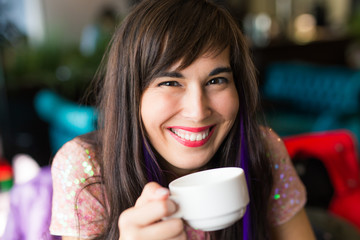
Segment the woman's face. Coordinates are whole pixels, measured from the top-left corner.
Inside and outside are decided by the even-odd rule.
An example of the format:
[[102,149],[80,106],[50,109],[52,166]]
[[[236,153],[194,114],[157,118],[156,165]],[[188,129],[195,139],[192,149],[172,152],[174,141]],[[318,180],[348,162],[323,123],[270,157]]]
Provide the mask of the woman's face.
[[229,48],[225,50],[216,56],[205,54],[197,59],[189,66],[182,70],[177,70],[180,63],[174,65],[154,79],[143,93],[141,101],[141,116],[148,137],[152,145],[165,160],[165,167],[179,175],[183,175],[197,170],[206,164],[212,158],[233,125],[239,108],[238,94],[234,82],[232,70],[230,66],[230,60]]

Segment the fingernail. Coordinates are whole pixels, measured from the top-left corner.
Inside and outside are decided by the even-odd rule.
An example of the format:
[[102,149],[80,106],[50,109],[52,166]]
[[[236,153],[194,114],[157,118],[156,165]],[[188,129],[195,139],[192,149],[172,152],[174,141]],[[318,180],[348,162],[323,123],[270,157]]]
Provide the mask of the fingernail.
[[160,188],[156,190],[155,194],[158,196],[164,196],[169,194],[169,190],[165,188]]

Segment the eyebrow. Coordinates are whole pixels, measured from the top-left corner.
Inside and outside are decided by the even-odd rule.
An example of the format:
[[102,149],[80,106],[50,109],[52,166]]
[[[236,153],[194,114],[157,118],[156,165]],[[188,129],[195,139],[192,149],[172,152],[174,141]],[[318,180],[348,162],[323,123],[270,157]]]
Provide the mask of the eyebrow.
[[184,77],[181,73],[174,71],[170,71],[172,72],[162,72],[157,76],[160,77],[164,77],[179,78],[184,78]]
[[232,71],[233,70],[229,67],[218,67],[220,68],[216,68],[210,72],[209,76],[212,76],[217,75],[221,73],[231,73]]
[[[233,70],[229,67],[220,67],[212,70],[209,74],[209,76],[213,76],[217,75],[221,73],[231,73],[232,71]],[[184,77],[181,73],[174,71],[170,71],[172,72],[163,72],[159,73],[158,77],[163,77],[180,78],[184,78]]]

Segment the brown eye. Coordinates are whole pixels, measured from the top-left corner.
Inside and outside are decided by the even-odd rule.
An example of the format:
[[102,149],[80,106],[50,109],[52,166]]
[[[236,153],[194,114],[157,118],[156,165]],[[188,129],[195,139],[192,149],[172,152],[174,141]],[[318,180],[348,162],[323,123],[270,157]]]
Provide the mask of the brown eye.
[[217,77],[219,78],[214,78],[207,82],[206,85],[221,84],[223,84],[228,83],[228,79],[221,77]]
[[176,87],[181,86],[180,83],[179,83],[176,81],[164,81],[166,82],[162,82],[157,85],[159,86],[163,86]]

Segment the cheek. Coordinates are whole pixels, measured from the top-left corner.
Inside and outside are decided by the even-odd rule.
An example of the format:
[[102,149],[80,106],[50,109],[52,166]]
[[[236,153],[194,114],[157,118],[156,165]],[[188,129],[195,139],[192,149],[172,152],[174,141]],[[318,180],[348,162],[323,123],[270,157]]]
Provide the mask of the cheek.
[[234,121],[238,113],[239,109],[239,102],[238,95],[235,89],[231,91],[227,92],[217,97],[215,102],[214,103],[215,107],[216,105],[217,112],[221,114],[224,119],[228,121]]
[[147,130],[151,130],[150,127],[160,126],[164,122],[167,120],[172,113],[175,104],[172,97],[162,94],[156,94],[148,93],[144,92],[141,101],[141,107],[140,111],[142,120],[146,129]]

